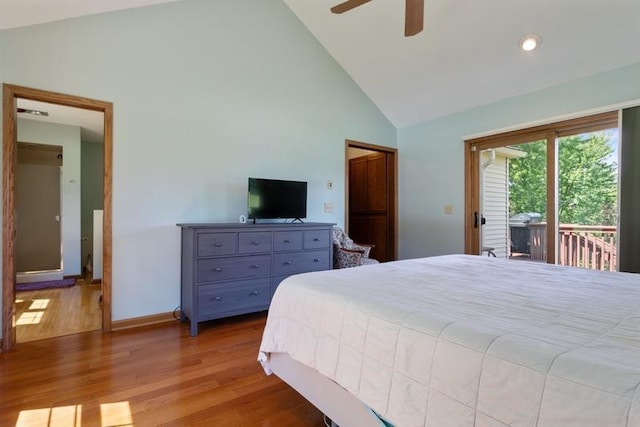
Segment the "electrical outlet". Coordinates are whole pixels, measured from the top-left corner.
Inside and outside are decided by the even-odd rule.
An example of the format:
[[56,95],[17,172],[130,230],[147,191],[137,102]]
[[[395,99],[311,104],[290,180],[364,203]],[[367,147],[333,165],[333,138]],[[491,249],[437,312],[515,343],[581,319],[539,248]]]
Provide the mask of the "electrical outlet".
[[325,202],[324,205],[324,209],[325,213],[333,213],[333,203],[329,202]]
[[453,213],[453,206],[449,204],[445,204],[444,207],[444,214],[447,215],[452,215]]

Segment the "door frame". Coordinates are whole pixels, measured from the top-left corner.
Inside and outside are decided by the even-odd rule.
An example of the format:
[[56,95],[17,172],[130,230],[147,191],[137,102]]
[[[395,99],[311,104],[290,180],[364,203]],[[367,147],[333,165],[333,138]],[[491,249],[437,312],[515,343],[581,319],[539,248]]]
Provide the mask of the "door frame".
[[547,263],[556,263],[557,241],[557,184],[558,150],[557,141],[559,137],[580,133],[602,130],[618,126],[619,118],[619,110],[615,110],[551,123],[477,138],[465,140],[465,157],[464,161],[465,179],[465,253],[479,255],[481,251],[480,242],[480,226],[474,228],[474,212],[480,213],[480,157],[483,150],[508,146],[533,141],[546,140],[547,146],[547,222],[546,239]]
[[17,99],[19,98],[102,112],[104,117],[103,154],[104,158],[103,169],[103,208],[104,212],[103,233],[102,311],[102,332],[111,332],[111,320],[112,291],[111,284],[112,266],[112,186],[113,104],[109,102],[3,83],[3,224],[2,321],[2,351],[11,350],[16,344],[15,304],[16,258],[15,253],[16,231],[16,207],[15,192],[17,157]]
[[348,221],[350,209],[349,204],[349,148],[358,148],[387,154],[390,158],[390,166],[387,171],[386,183],[391,192],[390,203],[388,208],[388,212],[391,226],[389,231],[390,233],[389,239],[392,246],[391,251],[394,261],[398,258],[397,232],[398,228],[397,220],[398,200],[398,181],[397,177],[398,165],[397,149],[389,147],[381,146],[353,140],[346,139],[345,142],[345,208],[344,216],[345,232],[349,234],[348,225]]

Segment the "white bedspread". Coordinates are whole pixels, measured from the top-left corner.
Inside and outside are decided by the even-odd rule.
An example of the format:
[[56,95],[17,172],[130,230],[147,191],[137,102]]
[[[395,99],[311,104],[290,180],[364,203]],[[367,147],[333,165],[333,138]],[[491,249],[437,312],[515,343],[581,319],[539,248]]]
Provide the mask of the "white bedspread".
[[396,426],[540,426],[581,427],[640,426],[640,275],[602,272],[477,256],[451,255],[298,275],[283,281],[273,298],[258,357],[269,374],[268,353],[283,352],[338,383]]

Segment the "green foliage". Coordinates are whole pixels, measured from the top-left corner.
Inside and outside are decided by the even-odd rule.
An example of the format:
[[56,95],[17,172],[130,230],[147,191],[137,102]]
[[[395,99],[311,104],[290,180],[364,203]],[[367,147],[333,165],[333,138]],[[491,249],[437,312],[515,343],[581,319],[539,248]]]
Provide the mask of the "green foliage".
[[[602,132],[560,138],[558,155],[559,169],[559,219],[561,224],[616,225],[617,195],[617,164],[609,158],[613,152],[608,135]],[[510,210],[511,215],[522,212],[539,212],[546,222],[546,145],[544,140],[516,146],[527,153],[525,157],[511,160],[509,168]]]

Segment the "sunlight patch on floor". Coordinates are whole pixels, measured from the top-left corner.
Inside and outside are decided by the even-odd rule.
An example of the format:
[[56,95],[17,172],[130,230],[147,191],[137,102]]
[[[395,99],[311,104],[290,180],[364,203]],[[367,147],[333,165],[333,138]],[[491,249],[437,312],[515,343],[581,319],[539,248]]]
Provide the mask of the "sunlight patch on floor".
[[49,304],[50,300],[51,299],[34,299],[31,304],[29,308],[31,310],[42,310],[46,309]]
[[16,322],[16,325],[34,325],[40,323],[44,314],[44,311],[33,311],[31,312],[26,312],[20,315]]
[[81,419],[82,405],[71,405],[68,406],[27,410],[21,411],[16,423],[16,427],[38,426],[55,427],[69,426],[70,427],[80,427],[81,423]]
[[130,405],[128,401],[121,402],[100,404],[102,423],[102,427],[130,427],[134,426]]
[[[15,427],[29,427],[33,426],[44,427],[81,427],[82,413],[82,405],[71,405],[58,407],[24,410],[20,412]],[[130,405],[128,401],[100,404],[101,422],[101,427],[133,427],[134,425]]]

